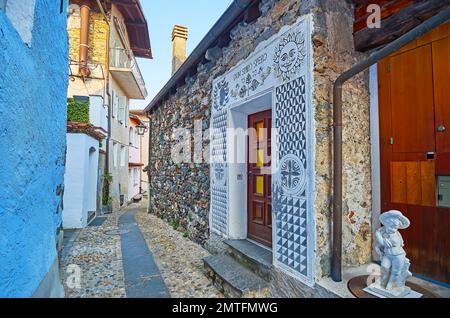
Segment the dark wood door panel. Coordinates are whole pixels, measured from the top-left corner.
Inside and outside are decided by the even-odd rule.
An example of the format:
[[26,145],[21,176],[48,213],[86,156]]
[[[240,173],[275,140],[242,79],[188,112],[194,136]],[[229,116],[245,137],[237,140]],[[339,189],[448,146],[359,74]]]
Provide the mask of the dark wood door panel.
[[432,61],[432,50],[431,45],[427,45],[390,58],[390,68],[391,78],[396,79],[391,82],[391,91],[396,93],[391,94],[391,100],[392,122],[396,124],[392,127],[394,141],[393,148],[393,153],[426,153],[435,151],[434,128],[433,74]]
[[434,80],[434,93],[436,113],[436,127],[437,153],[450,153],[450,37],[446,38],[433,43],[433,58]]
[[248,143],[248,237],[253,240],[268,246],[272,245],[271,184],[271,111],[266,111],[249,116],[248,121],[249,134]]
[[[402,231],[405,241],[405,247],[412,264],[412,272],[440,281],[450,283],[450,209],[437,207],[437,175],[450,175],[450,27],[440,28],[435,36],[433,32],[414,42],[421,44],[400,51],[380,62],[378,66],[380,133],[381,187],[382,213],[392,209],[402,211],[411,221],[411,227]],[[446,126],[444,131],[438,132],[440,126]],[[447,37],[441,30],[447,30]]]

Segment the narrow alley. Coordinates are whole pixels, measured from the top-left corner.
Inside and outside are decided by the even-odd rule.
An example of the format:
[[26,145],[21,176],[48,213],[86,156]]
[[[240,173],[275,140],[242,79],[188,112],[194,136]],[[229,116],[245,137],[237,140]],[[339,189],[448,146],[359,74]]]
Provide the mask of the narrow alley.
[[[230,304],[230,299],[252,299],[247,303],[232,302],[226,309],[234,313],[274,311],[279,299],[352,298],[450,298],[450,0],[166,0],[0,0],[0,137],[0,298],[116,299],[141,299],[156,306],[176,303],[173,312],[181,312],[199,297],[203,315],[208,304]],[[244,307],[253,302],[272,308]]]
[[[81,230],[68,232],[63,249],[61,263],[62,279],[67,298],[123,298],[127,297],[138,298],[219,298],[224,297],[212,284],[205,275],[202,259],[210,255],[207,251],[184,236],[182,232],[176,230],[166,222],[152,215],[147,214],[146,202],[144,201],[98,219],[89,226]],[[80,282],[76,284],[76,273],[80,273]]]

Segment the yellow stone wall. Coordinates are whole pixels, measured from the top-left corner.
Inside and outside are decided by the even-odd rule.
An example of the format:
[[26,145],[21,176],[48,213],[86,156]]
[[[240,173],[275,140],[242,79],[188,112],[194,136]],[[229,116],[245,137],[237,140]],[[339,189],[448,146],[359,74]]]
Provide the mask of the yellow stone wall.
[[[101,13],[93,10],[91,10],[90,19],[89,46],[89,56],[88,54],[89,63],[107,65],[107,54],[109,35],[109,26]],[[78,61],[79,57],[80,33],[80,21],[79,12],[71,13],[68,22],[69,45],[70,43],[69,55],[71,60]]]
[[[68,96],[79,95],[83,96],[90,95],[103,95],[105,88],[105,80],[108,76],[107,72],[108,56],[109,26],[101,12],[96,9],[96,4],[93,3],[91,7],[90,20],[89,45],[88,62],[91,73],[90,78],[83,80],[75,76],[71,78],[69,83]],[[79,48],[80,42],[80,9],[75,5],[69,13],[67,29],[69,36],[69,57],[71,61],[71,75],[78,75]]]

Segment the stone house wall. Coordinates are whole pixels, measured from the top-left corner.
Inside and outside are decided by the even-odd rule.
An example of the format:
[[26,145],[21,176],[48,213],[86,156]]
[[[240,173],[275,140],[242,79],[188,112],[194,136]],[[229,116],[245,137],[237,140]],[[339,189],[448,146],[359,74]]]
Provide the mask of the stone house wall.
[[[317,227],[317,264],[316,269],[318,278],[330,274],[331,260],[332,188],[332,136],[333,132],[332,121],[332,96],[334,79],[366,56],[355,51],[353,41],[353,7],[345,1],[318,1],[310,9],[314,14],[313,48],[314,52],[314,97],[316,136],[315,162],[316,176],[316,200],[315,207]],[[364,264],[371,260],[371,171],[370,148],[370,109],[368,87],[368,73],[363,73],[346,83],[343,92],[343,166],[343,264],[349,266]]]
[[[151,203],[154,213],[177,226],[196,242],[203,244],[207,242],[209,234],[208,216],[210,204],[210,192],[209,163],[176,164],[169,159],[174,142],[173,128],[189,128],[194,135],[194,121],[201,120],[203,133],[210,127],[212,82],[251,54],[259,44],[276,34],[283,26],[294,24],[301,15],[313,14],[313,102],[315,133],[315,184],[316,244],[316,279],[330,274],[332,184],[332,84],[336,77],[365,56],[354,51],[352,32],[353,22],[353,7],[346,1],[265,0],[260,3],[261,17],[249,24],[242,22],[230,31],[231,43],[222,49],[219,59],[198,66],[198,74],[186,79],[186,83],[151,113],[152,146],[151,171]],[[348,217],[344,217],[344,265],[357,265],[366,263],[371,258],[371,196],[368,76],[364,73],[348,83],[344,88],[344,211]],[[207,245],[220,247],[220,241],[213,237]]]

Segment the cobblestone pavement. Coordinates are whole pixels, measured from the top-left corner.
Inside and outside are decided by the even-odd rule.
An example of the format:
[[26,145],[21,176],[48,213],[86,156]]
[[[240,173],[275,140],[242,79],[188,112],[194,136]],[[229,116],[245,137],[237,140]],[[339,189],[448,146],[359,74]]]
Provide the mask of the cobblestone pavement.
[[[106,235],[107,231],[118,231],[118,218],[122,212],[117,212],[109,215],[103,225],[94,227],[88,227],[82,230],[65,256],[61,261],[61,275],[64,286],[66,297],[71,298],[126,298],[120,239],[120,235]],[[80,271],[80,283],[77,287],[77,280],[78,268]]]
[[[99,226],[91,226],[81,230],[78,236],[70,245],[69,250],[63,252],[64,256],[61,260],[61,274],[67,298],[126,298],[126,293],[120,235],[107,235],[108,231],[119,231],[118,219],[126,210],[120,212],[116,212],[108,216],[105,222]],[[164,221],[154,216],[149,216],[146,211],[145,202],[142,202],[139,211],[135,216],[136,221],[154,257],[166,285],[172,297],[177,298],[219,298],[224,297],[211,283],[203,272],[203,258],[209,255],[207,251],[197,244],[184,237],[182,233],[175,230]],[[80,272],[80,283],[77,287],[76,275],[79,268]],[[133,205],[129,208],[140,207],[137,205]]]
[[163,278],[173,298],[222,298],[223,296],[212,284],[205,275],[203,271],[203,263],[202,259],[210,254],[199,245],[184,237],[182,233],[173,229],[169,224],[153,215],[149,216],[145,208],[141,208],[135,217],[151,251],[154,255],[156,261],[160,269]]

